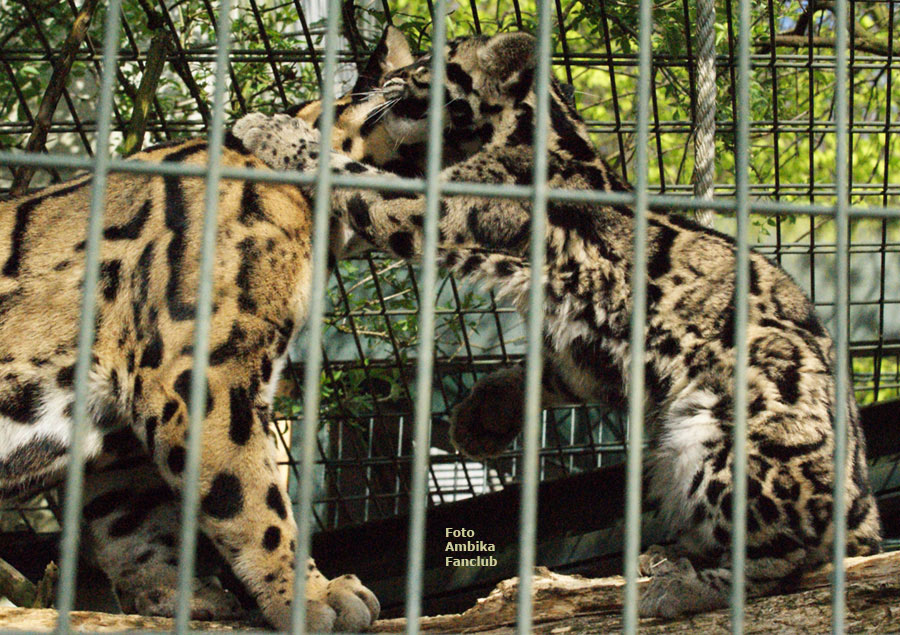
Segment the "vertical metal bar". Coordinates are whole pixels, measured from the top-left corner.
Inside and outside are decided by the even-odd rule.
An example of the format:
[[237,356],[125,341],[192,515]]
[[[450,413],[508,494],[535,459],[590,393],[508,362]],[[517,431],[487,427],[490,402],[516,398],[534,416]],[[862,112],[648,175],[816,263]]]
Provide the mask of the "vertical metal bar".
[[836,195],[836,315],[835,398],[836,402],[834,428],[835,439],[834,504],[834,538],[833,553],[834,567],[832,597],[832,632],[844,633],[845,613],[845,577],[843,562],[846,552],[846,508],[845,491],[847,444],[849,361],[848,351],[849,245],[848,157],[849,153],[847,130],[848,109],[847,78],[848,21],[846,0],[837,0],[835,7],[835,38],[836,60],[835,79]]
[[226,79],[231,28],[230,11],[231,0],[221,0],[217,24],[216,63],[212,121],[208,136],[207,157],[207,171],[204,201],[204,215],[193,344],[194,355],[190,386],[188,435],[186,443],[186,463],[182,492],[181,527],[175,621],[175,631],[182,634],[188,630],[198,524],[199,485],[203,430],[207,399],[206,393],[215,252],[218,194],[221,171],[221,157],[224,134],[224,114]]
[[543,274],[546,251],[546,230],[548,161],[547,156],[550,101],[551,21],[550,2],[540,2],[538,6],[538,37],[536,54],[534,136],[534,152],[530,260],[531,275],[526,330],[527,339],[521,501],[520,507],[519,580],[517,615],[517,633],[530,634],[532,630],[532,580],[536,547],[538,465],[541,404],[541,397],[543,305],[544,301]]
[[640,0],[638,48],[639,52],[637,128],[634,172],[635,176],[634,261],[632,269],[632,303],[628,405],[628,442],[626,456],[626,490],[624,567],[626,580],[623,615],[623,630],[626,635],[636,633],[638,622],[638,595],[637,582],[641,527],[641,471],[644,418],[644,355],[645,347],[647,264],[646,259],[648,224],[648,159],[651,67],[652,0]]
[[[882,220],[881,231],[880,262],[880,276],[878,306],[878,324],[877,331],[879,335],[877,347],[874,357],[873,388],[873,401],[879,400],[881,386],[882,368],[884,356],[886,269],[888,225],[888,218]],[[882,205],[887,207],[890,199],[889,195],[892,121],[891,120],[892,108],[885,108],[883,165],[882,180]],[[895,6],[894,0],[890,0],[888,7],[888,37],[887,46],[888,54],[884,69],[886,77],[885,82],[885,95],[889,96],[893,94],[893,71]]]
[[[770,50],[769,66],[771,70],[772,88],[771,100],[772,106],[772,122],[774,179],[774,195],[775,201],[781,201],[781,188],[780,123],[778,103],[778,96],[779,92],[776,47],[772,46]],[[776,244],[775,259],[778,264],[782,265],[782,218],[780,214],[776,218]],[[768,25],[769,39],[774,42],[776,33],[774,0],[767,0]]]
[[[323,147],[317,172],[317,181],[313,225],[313,267],[311,284],[309,313],[307,322],[310,326],[304,379],[303,422],[300,438],[301,467],[298,485],[298,500],[293,510],[298,528],[295,568],[296,573],[292,606],[292,633],[306,633],[305,571],[310,549],[313,484],[314,452],[319,419],[320,389],[320,374],[322,362],[322,347],[327,269],[328,230],[333,176],[329,160],[330,147]],[[319,122],[320,138],[329,146],[334,122],[334,78],[336,74],[340,12],[340,0],[328,0],[322,92],[322,109]]]
[[572,69],[572,62],[568,44],[567,31],[564,15],[560,0],[556,0],[555,4],[556,10],[557,27],[559,32],[559,37],[563,55],[563,60],[566,73],[566,81],[570,84],[574,84]]
[[[816,179],[814,155],[816,146],[814,134],[815,112],[815,92],[816,84],[813,64],[814,54],[813,39],[818,30],[814,24],[815,16],[810,14],[807,30],[807,101],[808,105],[807,138],[807,175],[809,183],[808,195],[810,203],[815,203]],[[809,281],[810,299],[815,306],[816,300],[816,218],[810,214],[808,231],[809,239]],[[818,23],[821,24],[821,17]]]
[[84,455],[88,421],[88,384],[94,338],[96,307],[96,291],[99,274],[100,250],[107,179],[110,156],[109,145],[121,17],[121,0],[110,0],[104,22],[103,63],[98,114],[98,126],[88,226],[78,351],[74,378],[75,386],[72,433],[67,461],[68,467],[66,478],[62,533],[60,547],[61,559],[57,602],[58,614],[57,633],[68,633],[71,624],[70,615],[75,593],[75,580],[78,558],[84,471]]
[[[319,84],[322,84],[322,74],[317,56],[315,52],[315,48],[303,8],[299,0],[292,0],[298,16],[307,46],[307,50]],[[390,20],[389,13],[386,17]]]
[[614,130],[617,140],[620,165],[622,176],[626,181],[628,180],[627,167],[627,157],[623,137],[621,117],[616,80],[616,70],[613,57],[609,25],[605,8],[605,0],[601,0],[599,4],[600,16],[603,32],[606,63],[610,86],[614,119],[615,123]]
[[732,472],[733,476],[731,556],[732,583],[731,590],[731,629],[737,635],[743,632],[745,583],[747,476],[747,407],[749,272],[749,129],[750,125],[749,92],[750,70],[750,0],[739,0],[737,48],[738,58],[737,81],[736,152],[737,244],[735,282],[735,334],[734,339],[735,361],[734,411]]
[[436,0],[433,12],[431,75],[428,112],[428,139],[426,173],[426,207],[423,231],[424,235],[418,328],[420,341],[418,349],[415,412],[413,434],[413,459],[406,588],[406,633],[418,633],[423,583],[425,519],[427,500],[427,475],[430,445],[433,368],[437,266],[438,215],[439,209],[444,97],[443,89],[446,67],[445,51],[446,37],[446,0]]

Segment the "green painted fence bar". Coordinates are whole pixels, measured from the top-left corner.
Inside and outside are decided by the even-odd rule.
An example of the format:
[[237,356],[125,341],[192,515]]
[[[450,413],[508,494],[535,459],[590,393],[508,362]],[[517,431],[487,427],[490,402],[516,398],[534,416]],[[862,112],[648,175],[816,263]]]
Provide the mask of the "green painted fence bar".
[[537,489],[539,478],[538,454],[541,428],[542,363],[544,302],[544,284],[543,275],[546,252],[547,183],[548,163],[547,149],[550,120],[550,98],[549,94],[551,43],[551,18],[549,2],[538,3],[538,35],[535,84],[536,88],[535,126],[533,139],[534,161],[532,177],[533,192],[530,242],[530,280],[527,322],[527,349],[523,435],[522,478],[519,529],[519,581],[517,615],[517,633],[528,635],[532,629],[532,574],[535,562],[537,511]]
[[626,464],[625,540],[623,557],[625,581],[623,620],[623,631],[628,635],[636,634],[638,625],[638,560],[641,544],[641,471],[644,422],[644,362],[647,298],[648,160],[650,102],[652,12],[651,0],[640,0],[638,45],[639,53],[637,117],[637,128],[633,174],[635,191],[634,212],[634,260],[632,268],[632,305],[630,347],[630,363],[628,371],[628,418]]
[[[425,180],[413,178],[345,175],[332,175],[333,187],[362,188],[403,192],[425,192]],[[206,168],[202,166],[178,165],[137,160],[110,159],[108,172],[205,177]],[[690,195],[648,194],[648,205],[652,209],[691,210],[702,207],[725,213],[737,210],[737,199],[719,198],[707,201]],[[257,182],[307,185],[317,181],[316,174],[305,172],[271,171],[259,169],[222,167],[221,180],[244,180]],[[91,169],[94,163],[92,159],[62,155],[43,155],[12,152],[0,152],[0,165],[17,166],[52,167],[72,169]],[[516,185],[502,185],[468,182],[443,183],[441,190],[446,195],[464,194],[494,198],[531,198],[533,190],[530,186]],[[635,193],[547,188],[547,200],[618,205],[634,205],[636,197]],[[836,214],[835,205],[815,204],[784,201],[750,200],[749,209],[752,214],[772,215],[795,214],[799,215],[832,216]],[[852,206],[846,211],[850,218],[900,218],[900,206]]]
[[427,118],[426,208],[423,228],[424,236],[418,329],[418,350],[413,441],[413,467],[410,506],[406,587],[406,633],[419,633],[423,585],[425,524],[426,508],[428,497],[428,474],[431,432],[431,417],[437,273],[436,261],[441,187],[440,178],[443,131],[444,85],[446,62],[443,53],[446,41],[446,0],[436,0],[432,10],[432,36],[431,81]]
[[738,46],[736,164],[737,239],[735,293],[735,336],[734,409],[732,459],[733,491],[732,498],[731,563],[732,576],[730,602],[731,606],[731,630],[736,635],[743,633],[745,582],[747,482],[747,395],[749,283],[749,150],[750,98],[749,94],[750,72],[749,68],[750,38],[750,0],[740,0]]
[[198,525],[200,464],[202,451],[203,426],[207,402],[206,390],[209,355],[209,340],[217,227],[217,212],[224,131],[224,110],[226,99],[226,75],[231,27],[230,10],[231,0],[221,0],[218,17],[216,50],[217,48],[212,120],[208,138],[206,186],[204,197],[204,216],[193,345],[194,354],[189,397],[189,420],[181,516],[182,522],[179,549],[179,562],[175,627],[176,632],[185,633],[189,622]]
[[91,191],[89,224],[87,230],[86,258],[78,349],[74,378],[75,394],[72,434],[65,485],[57,601],[58,615],[57,632],[68,633],[71,626],[70,612],[74,601],[82,509],[84,470],[84,446],[87,431],[88,399],[88,381],[93,349],[96,308],[96,290],[99,277],[100,255],[106,187],[109,163],[109,142],[116,66],[121,18],[121,0],[110,0],[105,18],[103,48],[103,69],[101,78],[96,149],[92,166],[94,175]]
[[[301,432],[300,473],[297,486],[298,498],[293,509],[298,528],[296,559],[295,564],[296,580],[293,591],[291,633],[306,633],[306,609],[304,576],[306,561],[310,556],[314,453],[319,424],[320,378],[322,359],[323,322],[327,273],[327,253],[329,241],[328,229],[331,203],[332,172],[329,160],[321,160],[317,168],[313,225],[313,266],[309,310],[307,321],[309,327],[303,398],[303,420]],[[340,11],[340,0],[329,0],[325,42],[325,57],[323,66],[322,105],[319,127],[321,137],[327,144],[331,138],[334,120],[335,87],[333,82],[336,72]],[[321,152],[322,159],[328,158],[329,153]]]
[[834,459],[835,463],[833,515],[834,531],[833,561],[834,565],[832,596],[832,632],[843,633],[845,625],[845,575],[842,563],[846,553],[846,460],[847,456],[849,360],[848,352],[849,328],[849,218],[848,214],[849,166],[847,58],[848,38],[847,0],[837,0],[835,4],[835,34],[836,64],[835,79],[836,87],[834,108],[835,112],[836,169],[836,272],[835,369]]

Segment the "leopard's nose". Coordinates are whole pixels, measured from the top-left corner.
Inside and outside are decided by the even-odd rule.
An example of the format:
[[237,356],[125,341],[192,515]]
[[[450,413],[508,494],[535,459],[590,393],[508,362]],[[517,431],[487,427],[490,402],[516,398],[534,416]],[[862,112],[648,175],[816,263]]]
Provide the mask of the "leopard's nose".
[[388,100],[395,99],[403,97],[406,91],[406,84],[405,80],[399,77],[395,77],[388,80],[382,87],[383,96]]

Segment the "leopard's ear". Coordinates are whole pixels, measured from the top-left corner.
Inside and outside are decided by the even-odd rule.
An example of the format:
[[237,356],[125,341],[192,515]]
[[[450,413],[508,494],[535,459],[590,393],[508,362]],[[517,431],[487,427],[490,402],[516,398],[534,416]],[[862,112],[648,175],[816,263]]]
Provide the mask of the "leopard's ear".
[[563,82],[559,82],[558,85],[561,95],[567,104],[574,109],[578,109],[575,100],[575,87],[571,84]]
[[385,43],[385,52],[382,62],[383,72],[387,72],[411,65],[415,60],[408,41],[403,33],[396,27],[390,25],[386,27],[381,40]]
[[366,66],[365,70],[361,72],[353,89],[353,93],[361,93],[369,91],[379,85],[383,77],[389,72],[410,65],[415,61],[407,39],[398,28],[388,25]]
[[535,56],[536,40],[531,34],[519,32],[497,34],[477,49],[478,62],[483,71],[498,82],[499,87],[505,92],[527,92],[531,87],[533,80],[536,61]]

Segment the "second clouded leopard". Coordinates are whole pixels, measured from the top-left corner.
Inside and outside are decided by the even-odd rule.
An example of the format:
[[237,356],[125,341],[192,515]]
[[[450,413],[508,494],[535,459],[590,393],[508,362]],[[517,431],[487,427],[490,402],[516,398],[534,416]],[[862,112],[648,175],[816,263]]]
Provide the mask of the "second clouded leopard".
[[[675,214],[649,212],[646,348],[645,359],[648,449],[644,468],[646,505],[658,508],[675,544],[647,551],[641,566],[654,576],[641,595],[641,614],[669,616],[726,606],[730,582],[734,341],[735,245],[732,239]],[[750,268],[747,558],[745,573],[751,595],[777,591],[795,574],[827,560],[831,552],[835,392],[833,344],[809,300],[785,272],[764,257],[752,253]],[[630,361],[629,330],[632,298],[633,212],[627,207],[550,201],[547,212],[544,335],[544,405],[578,400],[623,405]],[[445,143],[454,146],[460,139],[480,142],[480,150],[443,170],[441,180],[527,184],[532,180],[534,105],[534,38],[525,33],[458,39],[447,44]],[[441,200],[439,257],[444,266],[481,278],[524,310],[531,273],[527,264],[531,204],[525,200],[499,200],[460,195]],[[455,411],[453,437],[461,451],[478,458],[499,452],[520,430],[523,375],[520,367],[485,377]],[[343,189],[332,193],[333,212],[373,244],[406,259],[420,255],[424,206],[422,195]],[[556,188],[628,191],[592,146],[584,123],[556,81],[550,84],[549,185]],[[409,142],[425,140],[430,58],[426,55],[407,67],[388,74],[372,99],[393,103],[385,115],[386,131]],[[849,555],[878,552],[881,525],[868,482],[863,439],[851,391],[847,483]],[[273,166],[312,169],[317,158],[291,149],[298,140],[288,121],[257,116],[243,141]],[[382,173],[347,157],[331,157],[338,173]],[[261,151],[260,138],[278,139]]]

